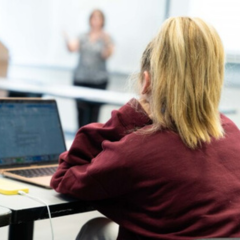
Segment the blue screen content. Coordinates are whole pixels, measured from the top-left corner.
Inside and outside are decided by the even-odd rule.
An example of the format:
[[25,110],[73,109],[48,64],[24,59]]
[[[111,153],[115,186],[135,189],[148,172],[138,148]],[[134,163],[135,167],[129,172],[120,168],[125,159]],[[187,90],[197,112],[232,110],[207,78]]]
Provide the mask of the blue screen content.
[[65,151],[65,147],[64,138],[62,132],[61,124],[59,119],[57,107],[55,102],[43,102],[0,102],[0,166],[11,165],[16,165],[26,163],[26,164],[44,162],[50,162],[58,159],[59,154]]

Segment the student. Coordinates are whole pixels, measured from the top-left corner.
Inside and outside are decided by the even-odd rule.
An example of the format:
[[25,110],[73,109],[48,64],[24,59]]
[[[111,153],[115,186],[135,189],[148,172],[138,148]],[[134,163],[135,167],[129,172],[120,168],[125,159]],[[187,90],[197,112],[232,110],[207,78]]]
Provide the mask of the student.
[[[144,240],[155,239],[174,240],[225,237],[240,237],[240,134],[239,130],[232,121],[218,111],[224,75],[224,51],[221,40],[215,29],[199,18],[177,17],[165,20],[160,31],[144,52],[139,80],[141,88],[139,100],[133,99],[118,110],[114,111],[109,121],[104,124],[96,123],[87,125],[79,130],[69,151],[61,154],[58,169],[51,181],[51,186],[58,192],[70,195],[86,201],[93,201],[97,210],[119,225],[118,240]],[[89,227],[84,227],[86,237],[91,231],[85,230],[94,225],[90,223]],[[96,219],[95,226],[101,226]]]
[[[112,55],[113,51],[113,43],[111,37],[103,30],[105,22],[105,18],[104,14],[101,10],[97,9],[90,14],[89,20],[90,28],[89,32],[83,34],[77,39],[73,40],[69,40],[65,33],[66,43],[69,51],[74,52],[79,52],[79,59],[78,64],[74,72],[74,85],[79,86],[97,89],[106,89],[108,82],[108,73],[106,65],[106,60]],[[77,100],[78,120],[78,125],[79,127],[87,124],[91,122],[97,122],[101,105],[100,103],[91,103],[79,100]]]

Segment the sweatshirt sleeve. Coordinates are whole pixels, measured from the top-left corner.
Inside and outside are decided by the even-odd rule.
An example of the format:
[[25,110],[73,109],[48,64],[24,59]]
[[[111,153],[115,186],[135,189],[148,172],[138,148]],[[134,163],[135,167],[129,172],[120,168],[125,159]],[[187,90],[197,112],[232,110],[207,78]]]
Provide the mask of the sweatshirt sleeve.
[[[59,166],[51,181],[51,186],[58,192],[71,195],[83,199],[93,200],[102,199],[110,196],[103,190],[104,186],[98,181],[98,177],[95,173],[101,173],[102,177],[103,172],[108,173],[109,169],[121,167],[122,162],[118,161],[119,153],[114,146],[114,150],[111,149],[112,145],[118,145],[121,139],[135,130],[151,123],[151,121],[141,107],[137,100],[133,99],[119,109],[112,112],[112,116],[106,124],[94,123],[82,127],[77,133],[70,150],[61,154],[59,160]],[[109,150],[108,142],[111,146]]]

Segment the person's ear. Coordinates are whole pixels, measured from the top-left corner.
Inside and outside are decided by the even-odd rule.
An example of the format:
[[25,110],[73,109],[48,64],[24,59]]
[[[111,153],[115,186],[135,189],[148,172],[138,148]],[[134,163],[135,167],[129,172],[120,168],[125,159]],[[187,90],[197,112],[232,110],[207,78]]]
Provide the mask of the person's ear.
[[142,85],[141,94],[145,94],[149,92],[150,90],[151,79],[150,75],[148,71],[144,71],[143,74],[143,81]]

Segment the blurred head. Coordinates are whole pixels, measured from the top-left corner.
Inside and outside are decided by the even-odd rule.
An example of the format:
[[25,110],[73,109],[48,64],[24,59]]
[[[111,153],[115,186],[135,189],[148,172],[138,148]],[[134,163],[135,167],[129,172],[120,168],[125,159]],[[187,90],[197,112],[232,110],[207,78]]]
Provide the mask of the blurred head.
[[90,14],[89,21],[90,27],[93,29],[102,29],[104,26],[105,22],[105,18],[104,14],[101,10],[97,9],[95,10]]
[[153,120],[153,129],[167,128],[177,132],[187,146],[194,149],[202,142],[210,142],[212,137],[219,138],[223,136],[223,130],[221,126],[218,109],[223,81],[224,73],[224,49],[220,38],[215,29],[202,20],[197,18],[181,17],[167,19],[162,26],[159,33],[145,51],[142,61],[142,72],[148,69],[151,81],[150,82],[149,98]]

